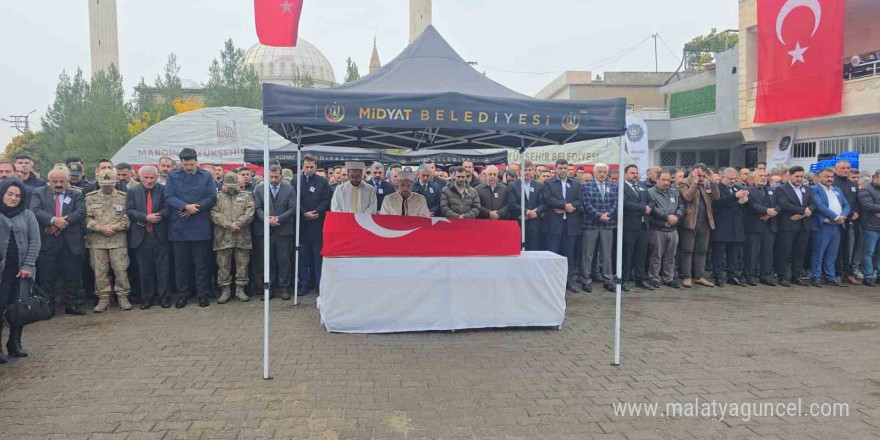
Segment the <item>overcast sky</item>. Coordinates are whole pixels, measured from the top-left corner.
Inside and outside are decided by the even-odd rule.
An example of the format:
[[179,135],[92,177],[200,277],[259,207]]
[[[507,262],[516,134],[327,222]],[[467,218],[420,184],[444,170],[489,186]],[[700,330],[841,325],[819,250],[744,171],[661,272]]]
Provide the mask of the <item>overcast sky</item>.
[[[684,42],[715,27],[721,30],[737,27],[737,2],[733,0],[678,0],[674,2],[651,0],[550,0],[434,0],[433,23],[464,59],[475,62],[488,76],[521,93],[533,95],[565,70],[622,71],[654,71],[654,43],[648,40],[622,57],[614,57],[658,32],[663,40],[658,45],[660,70],[675,70],[680,61],[664,45],[664,41],[678,57]],[[161,71],[169,53],[176,53],[183,77],[206,83],[211,59],[218,57],[224,40],[231,37],[239,47],[246,49],[256,41],[251,0],[118,0],[120,61],[127,95],[142,76],[150,83]],[[80,67],[89,75],[90,67],[87,2],[83,0],[31,0],[27,2],[0,1],[0,36],[4,42],[3,66],[0,70],[0,117],[37,110],[31,119],[36,123],[53,100],[59,72]],[[340,82],[343,78],[347,56],[356,61],[363,75],[368,69],[373,36],[377,36],[381,61],[388,62],[408,44],[408,0],[306,0],[299,35],[314,44],[328,57]],[[0,127],[0,146],[6,145],[15,133],[4,121]]]

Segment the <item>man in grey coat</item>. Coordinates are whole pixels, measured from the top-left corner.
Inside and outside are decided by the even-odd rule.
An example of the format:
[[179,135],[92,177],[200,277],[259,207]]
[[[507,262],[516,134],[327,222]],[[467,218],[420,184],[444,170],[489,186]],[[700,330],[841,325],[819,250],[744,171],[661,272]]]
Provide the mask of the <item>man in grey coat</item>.
[[264,200],[263,182],[254,189],[255,219],[254,224],[256,257],[257,257],[256,271],[258,290],[263,290],[264,221],[268,221],[270,225],[270,256],[272,280],[271,286],[273,290],[272,296],[279,296],[284,300],[290,300],[293,237],[295,232],[296,210],[296,190],[289,184],[282,181],[281,176],[282,171],[280,165],[271,165],[269,169],[270,201]]
[[678,236],[677,225],[684,216],[684,204],[677,191],[671,189],[671,175],[667,172],[662,172],[655,186],[648,190],[649,195],[650,217],[650,242],[651,246],[650,265],[650,277],[652,285],[659,288],[661,282],[667,286],[676,289],[680,287],[674,276],[675,256],[678,243]]

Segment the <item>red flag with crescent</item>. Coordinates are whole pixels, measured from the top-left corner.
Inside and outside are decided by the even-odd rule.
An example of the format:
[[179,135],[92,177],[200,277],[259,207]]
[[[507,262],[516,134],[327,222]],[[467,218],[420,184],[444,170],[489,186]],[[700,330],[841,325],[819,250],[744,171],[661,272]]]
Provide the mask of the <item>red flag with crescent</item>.
[[328,212],[325,219],[322,256],[327,257],[441,257],[472,256],[518,256],[521,250],[519,223],[511,221],[411,217]]
[[282,47],[294,47],[297,43],[299,23],[303,5],[303,0],[254,0],[255,21],[258,38],[261,44],[269,46]]
[[757,4],[758,24],[758,72],[755,123],[768,123],[828,115],[840,112],[842,107],[844,55],[844,22],[845,0],[758,0]]

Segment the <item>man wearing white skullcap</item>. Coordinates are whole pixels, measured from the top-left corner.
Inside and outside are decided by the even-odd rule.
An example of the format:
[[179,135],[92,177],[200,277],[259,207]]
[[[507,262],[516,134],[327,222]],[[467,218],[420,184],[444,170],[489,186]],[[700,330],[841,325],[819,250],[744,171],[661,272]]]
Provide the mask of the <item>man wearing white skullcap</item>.
[[337,186],[332,197],[331,204],[331,211],[336,212],[358,213],[377,214],[377,200],[376,191],[373,186],[363,182],[363,177],[365,166],[363,162],[346,162],[345,167],[348,172],[348,181]]
[[397,192],[387,196],[383,201],[382,208],[379,214],[388,215],[430,217],[430,213],[428,207],[426,198],[420,194],[413,192],[413,185],[416,178],[415,174],[411,171],[400,171],[398,174],[398,185]]

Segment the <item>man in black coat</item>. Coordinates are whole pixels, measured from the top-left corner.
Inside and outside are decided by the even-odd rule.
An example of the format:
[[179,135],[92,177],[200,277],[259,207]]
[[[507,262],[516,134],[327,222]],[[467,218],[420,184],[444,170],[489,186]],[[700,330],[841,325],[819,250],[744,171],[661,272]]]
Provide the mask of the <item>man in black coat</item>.
[[263,187],[264,183],[257,184],[253,193],[255,208],[254,235],[257,263],[255,272],[258,277],[257,287],[263,291],[264,237],[264,221],[270,222],[270,256],[273,296],[279,296],[284,300],[289,300],[291,296],[291,272],[292,256],[296,217],[296,190],[290,185],[281,180],[281,166],[272,164],[269,169],[270,200],[264,200]]
[[812,213],[812,192],[803,186],[804,176],[804,169],[799,166],[793,166],[789,171],[788,182],[782,182],[774,192],[777,198],[780,214],[778,218],[778,257],[780,261],[780,285],[787,287],[791,284],[805,286],[809,284],[800,281],[804,274],[804,262],[810,240],[810,217]]
[[156,300],[163,309],[171,307],[170,294],[170,244],[168,240],[168,227],[171,209],[165,202],[165,186],[157,184],[158,170],[152,166],[142,166],[138,172],[142,184],[132,187],[127,193],[126,212],[131,221],[129,233],[129,247],[133,250],[138,269],[138,282],[142,296],[141,309],[149,309]]
[[757,285],[758,281],[769,286],[776,286],[773,262],[774,247],[777,231],[777,217],[779,213],[775,191],[768,186],[767,174],[765,170],[757,169],[751,175],[752,186],[748,187],[749,199],[746,210],[745,228],[747,237],[744,257],[745,265],[744,272],[748,284]]
[[298,287],[300,297],[307,294],[309,281],[312,276],[315,280],[316,286],[320,285],[322,262],[321,252],[323,243],[323,226],[326,212],[329,211],[332,194],[327,179],[315,174],[317,165],[315,156],[307,155],[303,158],[302,171],[296,182],[294,189],[301,193],[300,208],[300,238]]
[[525,170],[523,179],[517,179],[509,184],[507,194],[510,217],[521,223],[522,202],[522,188],[525,184],[526,224],[525,249],[529,251],[541,250],[540,243],[541,225],[546,207],[543,203],[542,188],[535,178],[535,167],[533,163],[527,160],[525,164]]
[[727,168],[722,171],[721,182],[718,186],[719,199],[714,201],[712,205],[716,226],[712,238],[713,274],[716,286],[720,287],[724,286],[723,276],[726,262],[727,283],[734,285],[742,286],[743,284],[739,279],[740,270],[738,257],[745,240],[745,227],[744,223],[745,211],[745,205],[748,201],[748,191],[737,184],[737,171],[732,168]]
[[548,250],[568,258],[567,290],[576,293],[580,292],[573,282],[573,269],[575,265],[575,259],[576,245],[583,233],[581,217],[583,209],[582,187],[579,181],[568,178],[569,168],[568,162],[564,159],[556,160],[556,176],[543,183],[543,196],[546,207],[545,220],[548,224],[546,241]]
[[649,282],[645,262],[647,257],[648,243],[648,225],[647,216],[651,213],[648,191],[638,183],[640,175],[637,165],[628,165],[624,171],[624,193],[623,244],[624,248],[623,255],[623,280],[622,290],[628,291],[630,281],[634,281],[638,287],[651,291],[656,290]]
[[431,217],[442,217],[440,205],[440,201],[443,188],[443,185],[433,178],[433,174],[430,165],[424,164],[419,167],[418,178],[413,186],[413,192],[421,195],[425,197]]
[[396,190],[394,186],[391,183],[384,179],[385,175],[385,170],[383,165],[378,162],[372,163],[370,170],[371,178],[365,181],[376,189],[377,203],[377,210],[381,209],[382,203],[385,196],[393,194]]
[[845,160],[839,160],[834,168],[835,174],[833,182],[833,186],[838,188],[842,193],[851,207],[850,214],[846,220],[842,231],[840,247],[835,265],[836,273],[842,275],[841,282],[856,285],[861,284],[855,277],[855,272],[859,265],[859,256],[855,254],[855,244],[861,240],[861,229],[859,216],[860,210],[858,198],[858,184],[849,179],[850,175],[851,164]]
[[[86,208],[82,193],[77,190],[69,188],[69,175],[66,169],[53,169],[48,174],[48,184],[35,189],[32,194],[29,207],[34,214],[41,228],[41,248],[37,262],[37,281],[41,288],[50,295],[50,306],[54,314],[56,297],[62,298],[65,305],[65,313],[75,315],[84,315],[82,308],[84,298],[80,295],[81,271],[81,261],[85,250],[83,225],[86,217]],[[55,286],[60,279],[62,287],[56,291]]]

